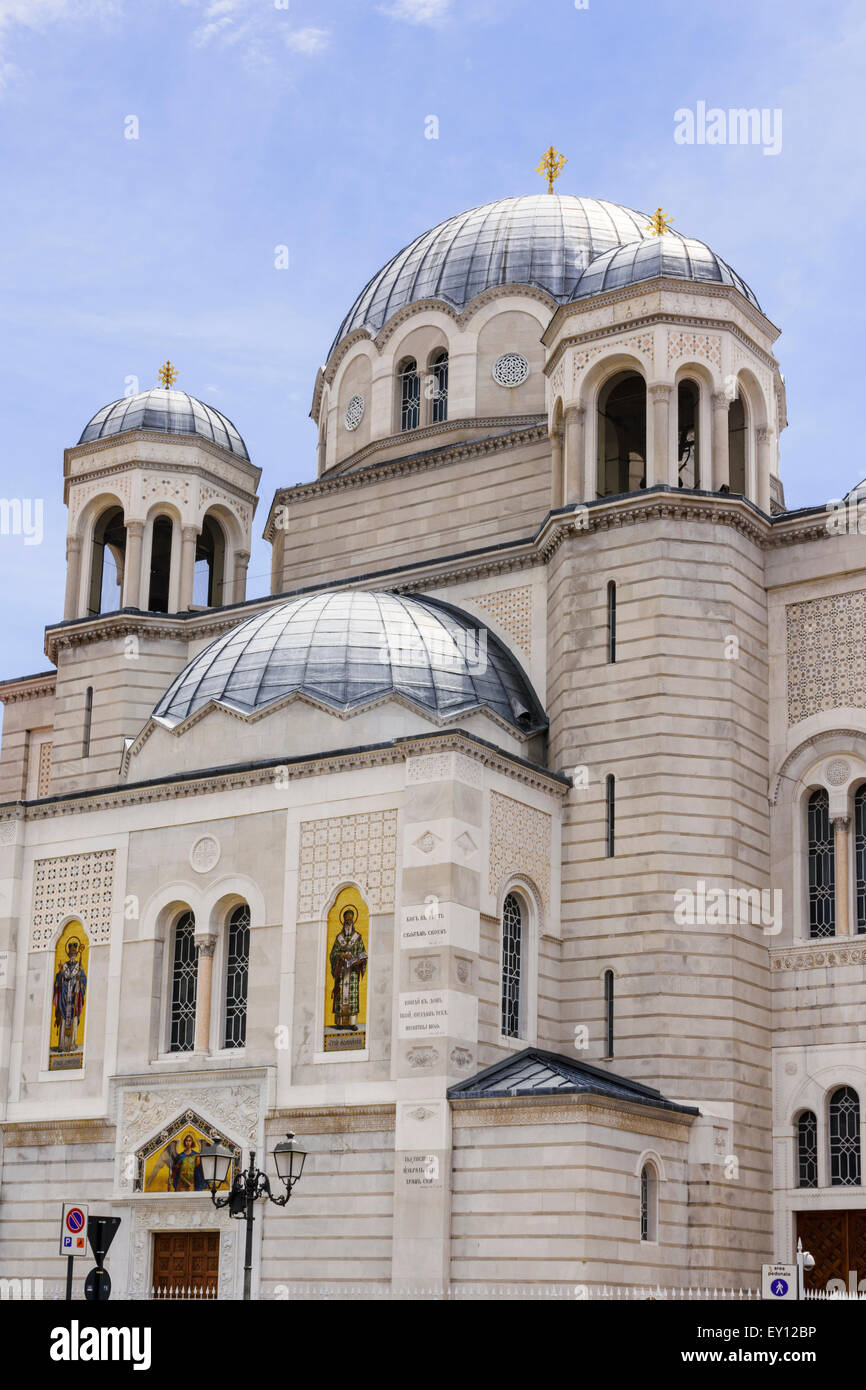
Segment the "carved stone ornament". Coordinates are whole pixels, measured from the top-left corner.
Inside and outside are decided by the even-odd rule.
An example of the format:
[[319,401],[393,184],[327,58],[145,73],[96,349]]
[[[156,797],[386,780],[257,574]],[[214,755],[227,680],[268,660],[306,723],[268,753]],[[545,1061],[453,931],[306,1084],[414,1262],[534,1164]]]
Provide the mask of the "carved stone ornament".
[[203,836],[194,843],[190,852],[190,864],[197,873],[205,873],[211,871],[219,861],[221,853],[221,848],[217,839],[212,836]]
[[851,764],[844,759],[838,758],[829,762],[825,770],[825,779],[828,785],[836,787],[844,786],[849,781],[851,774]]

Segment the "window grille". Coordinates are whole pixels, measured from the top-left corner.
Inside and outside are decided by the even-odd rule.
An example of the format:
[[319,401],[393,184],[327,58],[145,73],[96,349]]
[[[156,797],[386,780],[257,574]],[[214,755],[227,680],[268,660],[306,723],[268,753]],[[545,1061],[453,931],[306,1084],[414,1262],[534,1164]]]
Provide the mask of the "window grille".
[[817,790],[809,797],[807,818],[808,826],[809,925],[811,938],[835,936],[835,857],[833,835],[829,814],[829,796],[827,790]]
[[650,1237],[650,1174],[648,1165],[644,1165],[641,1171],[640,1184],[640,1241],[648,1241]]
[[186,911],[175,924],[171,1006],[170,1052],[181,1052],[192,1051],[194,1047],[197,976],[197,955],[194,939],[194,915]]
[[508,894],[504,899],[502,923],[502,980],[501,1003],[502,1034],[508,1037],[520,1037],[521,994],[523,958],[523,912],[519,899],[513,894]]
[[245,903],[235,908],[229,919],[227,939],[224,1048],[241,1048],[245,1046],[250,938],[250,911]]
[[830,1163],[832,1185],[854,1186],[860,1184],[860,1116],[858,1094],[848,1086],[837,1089],[830,1098],[829,1110]]
[[861,934],[866,933],[866,784],[862,784],[858,789],[855,795],[854,809],[856,890],[856,933]]
[[400,431],[412,430],[418,428],[420,421],[420,381],[415,360],[411,359],[403,364],[399,373],[400,387]]
[[802,1188],[814,1188],[818,1186],[817,1163],[817,1120],[814,1112],[808,1111],[800,1115],[797,1126],[797,1144],[798,1186]]
[[432,364],[432,374],[434,382],[434,392],[432,400],[432,422],[437,423],[447,421],[448,375],[449,360],[447,352],[442,352],[437,355]]

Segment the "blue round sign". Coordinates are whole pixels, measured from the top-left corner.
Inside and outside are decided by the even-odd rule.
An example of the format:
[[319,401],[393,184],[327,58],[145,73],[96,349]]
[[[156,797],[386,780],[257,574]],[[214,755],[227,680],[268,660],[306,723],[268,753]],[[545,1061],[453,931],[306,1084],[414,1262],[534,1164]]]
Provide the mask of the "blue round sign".
[[780,1277],[773,1280],[771,1284],[771,1293],[777,1297],[784,1297],[788,1294],[789,1285],[785,1279]]

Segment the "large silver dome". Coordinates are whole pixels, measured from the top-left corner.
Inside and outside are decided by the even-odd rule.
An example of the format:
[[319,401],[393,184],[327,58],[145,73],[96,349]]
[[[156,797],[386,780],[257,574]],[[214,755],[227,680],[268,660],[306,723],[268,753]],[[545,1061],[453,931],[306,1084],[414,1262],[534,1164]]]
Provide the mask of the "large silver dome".
[[328,355],[350,332],[363,327],[374,335],[397,310],[420,299],[440,299],[459,310],[486,288],[511,284],[539,286],[562,304],[569,299],[582,271],[599,254],[648,234],[649,216],[607,201],[569,195],[543,194],[499,199],[450,218],[420,236],[391,259],[364,287],[342,324]]
[[471,615],[433,598],[363,590],[341,591],[299,597],[250,617],[207,647],[181,672],[154,710],[154,717],[173,727],[213,700],[248,715],[294,693],[303,693],[339,711],[349,711],[391,694],[399,694],[444,720],[484,707],[527,734],[548,725],[542,706],[518,663],[498,638]]
[[666,232],[663,236],[642,238],[608,251],[594,259],[580,277],[570,299],[576,300],[662,276],[676,279],[727,284],[737,288],[755,307],[760,308],[757,298],[744,280],[703,242]]
[[183,391],[158,387],[110,403],[96,413],[82,432],[79,444],[136,430],[145,430],[171,434],[198,435],[245,459],[249,457],[244,441],[234,425],[217,410]]

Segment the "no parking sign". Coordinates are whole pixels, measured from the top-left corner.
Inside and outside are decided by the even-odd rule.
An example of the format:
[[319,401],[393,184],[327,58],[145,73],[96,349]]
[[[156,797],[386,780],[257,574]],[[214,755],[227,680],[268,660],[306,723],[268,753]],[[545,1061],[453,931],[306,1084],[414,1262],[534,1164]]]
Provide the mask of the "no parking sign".
[[87,1254],[87,1240],[88,1206],[80,1203],[68,1203],[63,1205],[59,1254],[67,1256],[83,1256]]

